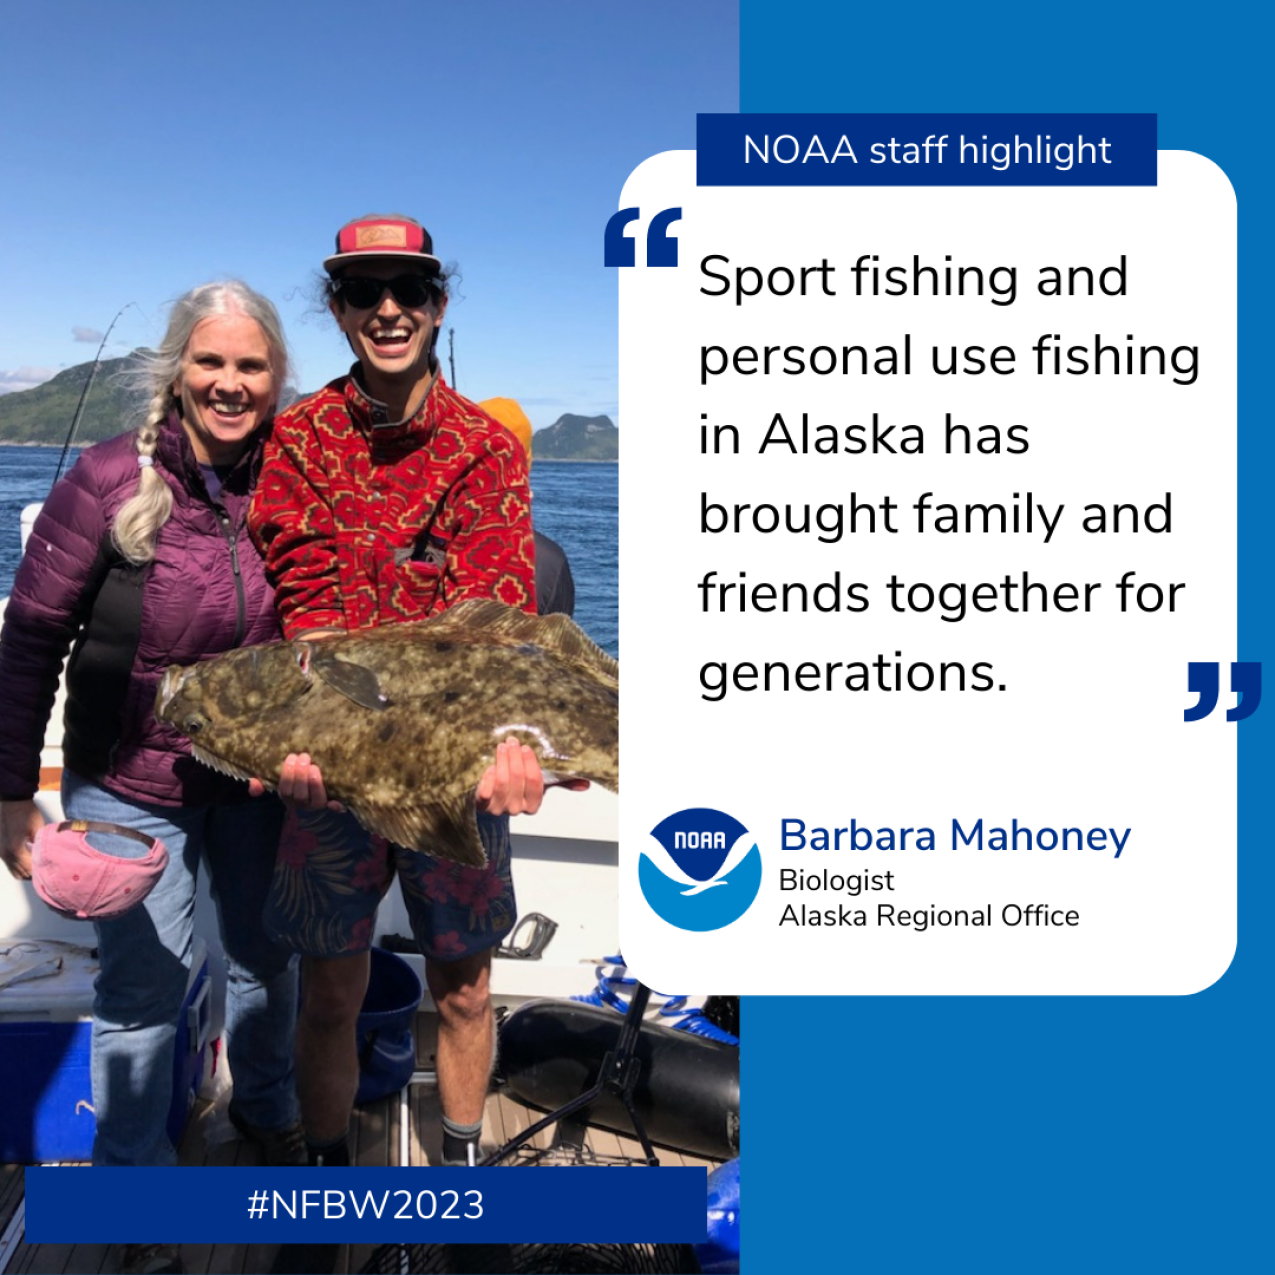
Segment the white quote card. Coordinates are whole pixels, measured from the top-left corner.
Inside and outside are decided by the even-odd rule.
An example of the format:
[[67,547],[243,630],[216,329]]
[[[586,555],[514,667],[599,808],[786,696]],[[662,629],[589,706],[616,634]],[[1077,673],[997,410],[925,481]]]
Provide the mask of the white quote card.
[[[1236,750],[1229,677],[1236,646],[1236,201],[1224,173],[1195,153],[1161,152],[1155,188],[752,189],[696,187],[694,152],[664,152],[632,173],[618,206],[635,209],[636,267],[621,270],[621,643],[623,652],[622,943],[631,968],[651,986],[749,993],[1190,994],[1215,982],[1236,946]],[[744,829],[711,882],[681,875],[653,830],[680,811],[716,810]],[[1211,716],[1186,724],[1188,661],[1220,663],[1222,692]],[[760,886],[741,916],[712,928],[686,928],[684,909],[746,895],[760,864]],[[645,264],[645,227],[673,207],[677,268]],[[677,893],[669,922],[644,892],[641,875]]]

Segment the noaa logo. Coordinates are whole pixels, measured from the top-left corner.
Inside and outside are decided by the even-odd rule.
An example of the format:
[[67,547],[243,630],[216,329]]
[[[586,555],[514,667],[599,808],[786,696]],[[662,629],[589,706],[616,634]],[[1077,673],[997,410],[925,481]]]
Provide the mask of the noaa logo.
[[643,851],[639,863],[639,884],[648,903],[657,914],[672,925],[691,931],[709,931],[723,928],[741,917],[757,896],[761,880],[761,855],[746,828],[729,814],[710,808],[691,808],[670,815],[651,831],[659,847]]

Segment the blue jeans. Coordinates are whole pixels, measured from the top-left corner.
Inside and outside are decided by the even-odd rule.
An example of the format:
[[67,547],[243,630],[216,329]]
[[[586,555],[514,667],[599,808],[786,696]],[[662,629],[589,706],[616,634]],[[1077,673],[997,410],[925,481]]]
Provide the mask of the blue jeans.
[[193,945],[193,918],[199,862],[206,858],[228,970],[225,1021],[236,1112],[253,1125],[275,1130],[296,1121],[298,1113],[293,1076],[293,1040],[297,1005],[296,968],[290,953],[271,942],[262,923],[284,811],[273,796],[224,806],[166,807],[135,802],[64,771],[62,798],[67,817],[118,823],[163,840],[170,857],[164,875],[142,904],[120,917],[95,924],[101,969],[95,985],[91,1072],[97,1127],[93,1159],[99,1165],[164,1166],[177,1162],[165,1128],[172,1096],[172,1069],[178,1016],[187,990]]

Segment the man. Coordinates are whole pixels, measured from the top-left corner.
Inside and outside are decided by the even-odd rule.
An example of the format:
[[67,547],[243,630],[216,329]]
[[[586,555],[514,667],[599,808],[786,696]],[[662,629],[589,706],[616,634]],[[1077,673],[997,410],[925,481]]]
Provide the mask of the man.
[[[273,580],[286,636],[311,638],[427,617],[468,598],[485,597],[534,612],[534,556],[525,459],[510,433],[444,383],[434,350],[447,304],[447,281],[427,231],[412,218],[393,214],[360,216],[337,232],[337,251],[325,260],[329,309],[357,359],[350,372],[278,416],[249,520]],[[294,812],[280,852],[268,925],[303,956],[301,1009],[297,1032],[297,1081],[311,1164],[348,1165],[347,1130],[358,1080],[354,1025],[366,990],[375,907],[397,871],[439,1018],[437,1058],[445,1164],[475,1164],[494,1044],[489,984],[492,951],[512,929],[516,916],[509,862],[508,815],[537,811],[545,784],[533,751],[511,740],[501,745],[477,792],[479,830],[489,862],[485,869],[462,868],[382,841],[326,800],[321,774],[305,754],[287,759],[278,789]]]

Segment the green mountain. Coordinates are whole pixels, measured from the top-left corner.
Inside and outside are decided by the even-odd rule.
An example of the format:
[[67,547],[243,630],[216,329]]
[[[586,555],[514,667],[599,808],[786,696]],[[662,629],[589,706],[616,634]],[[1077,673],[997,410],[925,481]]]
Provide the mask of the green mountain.
[[533,458],[538,459],[617,461],[619,454],[618,429],[606,415],[586,417],[565,413],[551,426],[536,432],[533,437]]
[[[33,388],[0,396],[0,442],[34,442],[63,444],[72,421],[92,365],[88,362],[64,370],[45,383]],[[76,434],[76,444],[99,441],[123,432],[135,419],[139,406],[133,391],[126,389],[120,375],[130,359],[104,359],[98,366]]]
[[[34,442],[61,445],[65,440],[91,368],[91,362],[65,369],[47,382],[31,389],[0,396],[0,443]],[[117,435],[134,426],[146,404],[123,375],[133,356],[102,361],[97,369],[74,440],[77,445],[85,445]],[[586,417],[564,413],[553,425],[535,433],[533,448],[535,458],[575,460],[614,461],[618,459],[618,430],[608,416]],[[299,396],[294,386],[287,385],[280,398],[284,407]]]
[[[61,445],[65,440],[93,363],[89,362],[66,369],[47,382],[28,390],[0,395],[0,443],[36,442]],[[129,384],[126,372],[133,359],[133,355],[102,361],[92,382],[74,440],[75,445],[85,445],[113,437],[135,426],[146,405],[145,394]],[[284,386],[280,406],[286,406],[300,396],[291,384]]]

